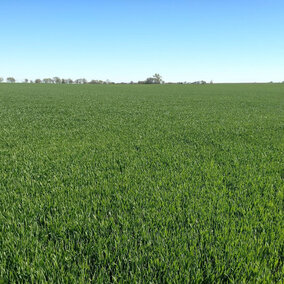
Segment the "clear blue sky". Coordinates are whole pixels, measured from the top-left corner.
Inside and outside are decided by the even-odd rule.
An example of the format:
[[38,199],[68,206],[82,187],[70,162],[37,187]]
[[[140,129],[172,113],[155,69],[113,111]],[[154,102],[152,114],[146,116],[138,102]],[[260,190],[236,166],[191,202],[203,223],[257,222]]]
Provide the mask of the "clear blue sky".
[[1,0],[0,5],[0,77],[14,76],[17,80],[41,78],[57,76],[65,78],[109,79],[117,82],[142,80],[156,72],[161,74],[166,81],[189,81],[202,80],[218,82],[239,82],[284,81],[284,0],[112,0],[95,1],[82,0],[78,1],[70,0]]

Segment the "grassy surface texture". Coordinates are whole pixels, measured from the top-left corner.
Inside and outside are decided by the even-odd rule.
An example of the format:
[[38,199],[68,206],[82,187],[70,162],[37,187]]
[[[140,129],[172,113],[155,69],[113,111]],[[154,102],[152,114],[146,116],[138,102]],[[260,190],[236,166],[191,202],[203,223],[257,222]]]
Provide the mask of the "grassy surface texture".
[[283,280],[284,231],[283,227],[284,169],[284,84],[164,85],[159,86],[131,85],[78,85],[0,84],[0,279],[8,283],[18,282],[127,282],[132,283],[169,282],[173,283],[196,282],[270,282]]

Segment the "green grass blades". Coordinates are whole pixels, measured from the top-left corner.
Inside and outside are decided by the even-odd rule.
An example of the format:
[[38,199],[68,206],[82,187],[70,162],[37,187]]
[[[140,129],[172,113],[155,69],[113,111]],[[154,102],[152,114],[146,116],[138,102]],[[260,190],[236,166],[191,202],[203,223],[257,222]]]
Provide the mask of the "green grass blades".
[[284,274],[283,258],[284,248],[283,212],[284,146],[284,84],[171,85],[152,86],[130,85],[64,85],[0,84],[0,277],[5,283],[42,282],[70,283],[87,282],[101,283],[118,282],[139,283],[240,282],[281,282]]

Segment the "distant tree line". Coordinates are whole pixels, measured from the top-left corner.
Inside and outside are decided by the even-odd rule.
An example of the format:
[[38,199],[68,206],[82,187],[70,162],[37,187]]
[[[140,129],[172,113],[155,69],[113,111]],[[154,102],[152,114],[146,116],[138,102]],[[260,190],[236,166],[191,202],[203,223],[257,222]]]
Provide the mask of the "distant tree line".
[[[89,81],[84,78],[76,79],[76,80],[60,78],[58,77],[54,77],[50,78],[38,79],[33,80],[25,79],[24,78],[23,83],[47,84],[116,84],[116,83],[109,80],[96,80],[94,79]],[[121,82],[117,84],[195,84],[202,85],[208,83],[204,80],[192,82],[166,82],[162,80],[162,76],[157,73],[152,76],[153,77],[149,77],[145,80],[136,82],[131,81],[130,83]],[[7,83],[14,83],[16,82],[15,78],[11,77],[7,77],[6,80]],[[1,76],[0,79],[0,83],[4,82],[5,81]],[[210,85],[214,82],[210,81]]]
[[[23,83],[27,83],[44,84],[113,84],[115,83],[108,80],[105,81],[101,80],[94,80],[88,81],[84,78],[76,79],[76,80],[60,78],[58,77],[54,77],[52,78],[36,79],[34,80],[24,79]],[[7,83],[14,83],[16,82],[15,78],[11,77],[7,77],[6,80]],[[0,79],[0,83],[2,83],[5,81],[1,76]]]

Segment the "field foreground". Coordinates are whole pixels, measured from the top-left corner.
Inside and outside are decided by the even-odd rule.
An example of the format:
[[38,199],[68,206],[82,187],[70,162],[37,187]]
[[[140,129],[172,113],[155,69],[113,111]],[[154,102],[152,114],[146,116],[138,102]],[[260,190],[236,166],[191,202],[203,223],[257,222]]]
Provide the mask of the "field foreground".
[[281,281],[284,274],[283,184],[284,174],[284,84],[196,85],[163,85],[159,86],[121,85],[68,85],[0,84],[0,282],[74,282],[177,282],[264,282]]

